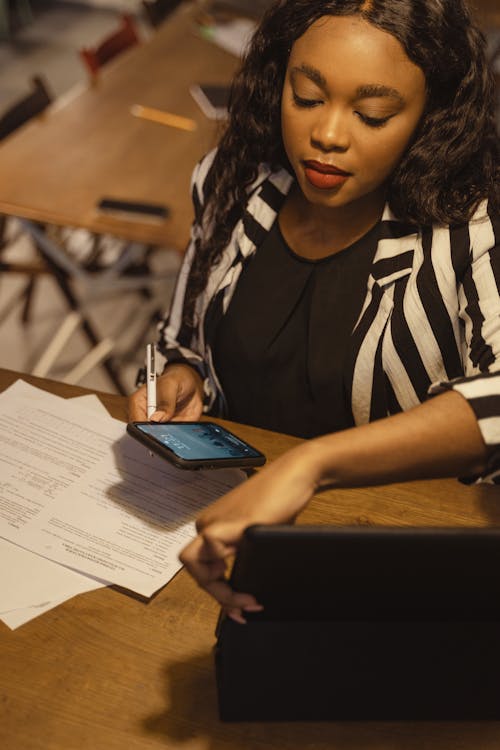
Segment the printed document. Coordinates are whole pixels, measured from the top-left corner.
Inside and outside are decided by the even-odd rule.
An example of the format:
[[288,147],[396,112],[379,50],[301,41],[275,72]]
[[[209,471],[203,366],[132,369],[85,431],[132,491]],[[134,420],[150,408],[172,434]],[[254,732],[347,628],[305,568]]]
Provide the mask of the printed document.
[[178,552],[194,534],[194,518],[201,509],[244,479],[245,475],[239,470],[186,471],[171,466],[128,436],[123,422],[93,413],[69,399],[62,399],[38,390],[37,398],[5,392],[0,397],[0,536],[37,554],[102,581],[114,583],[148,597],[167,582],[179,569]]
[[[78,594],[88,592],[107,584],[43,558],[4,539],[0,539],[0,619],[11,628],[16,628]],[[86,410],[102,415],[108,415],[106,410],[95,394],[73,398],[72,403],[84,406]],[[41,391],[19,379],[7,389],[9,396],[20,395],[36,399]],[[44,395],[46,402],[49,394]],[[57,401],[59,397],[51,396]]]

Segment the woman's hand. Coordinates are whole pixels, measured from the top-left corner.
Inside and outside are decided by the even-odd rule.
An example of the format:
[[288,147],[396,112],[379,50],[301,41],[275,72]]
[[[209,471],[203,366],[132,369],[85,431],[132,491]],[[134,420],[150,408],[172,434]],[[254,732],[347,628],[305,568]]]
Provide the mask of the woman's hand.
[[202,588],[216,598],[230,617],[238,622],[245,622],[243,612],[262,609],[253,596],[233,591],[224,578],[229,560],[234,555],[246,527],[253,524],[267,524],[286,523],[292,521],[308,502],[316,489],[314,464],[308,459],[315,453],[305,443],[292,450],[208,507],[197,519],[197,537],[180,553],[180,560]]
[[252,478],[209,506],[200,516],[197,523],[198,536],[182,551],[180,558],[196,581],[219,601],[233,619],[244,623],[243,613],[259,607],[253,596],[232,591],[224,577],[228,559],[234,555],[245,528],[256,523],[269,524],[290,522],[304,507],[318,489],[374,485],[418,479],[479,474],[485,469],[488,453],[474,413],[466,400],[458,392],[446,392],[408,411],[361,426],[308,441],[287,452]]
[[[198,421],[202,415],[203,399],[203,383],[201,378],[192,367],[182,364],[172,364],[167,367],[165,371],[157,380],[157,411],[151,416],[151,421],[164,422],[172,420],[181,421]],[[145,384],[129,397],[128,405],[129,421],[147,421],[147,395]]]

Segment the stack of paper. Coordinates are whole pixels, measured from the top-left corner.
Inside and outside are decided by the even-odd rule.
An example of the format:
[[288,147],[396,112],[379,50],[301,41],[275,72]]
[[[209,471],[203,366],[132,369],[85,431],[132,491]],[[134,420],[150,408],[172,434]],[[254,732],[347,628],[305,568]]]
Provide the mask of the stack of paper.
[[244,474],[238,470],[189,472],[177,469],[149,452],[126,434],[124,423],[109,417],[96,397],[65,400],[19,381],[0,395],[0,619],[13,628],[76,594],[113,583],[148,597],[170,580],[180,567],[178,552],[194,534],[194,518],[200,509],[242,481]]

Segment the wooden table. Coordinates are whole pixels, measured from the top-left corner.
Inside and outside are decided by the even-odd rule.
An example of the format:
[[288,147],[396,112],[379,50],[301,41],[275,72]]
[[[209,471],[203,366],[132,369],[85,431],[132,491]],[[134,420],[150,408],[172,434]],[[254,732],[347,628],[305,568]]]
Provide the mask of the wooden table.
[[[148,604],[108,588],[80,595],[12,632],[0,622],[0,747],[5,750],[243,750],[429,750],[497,750],[500,745],[500,724],[492,722],[451,723],[415,722],[224,724],[218,721],[212,652],[218,607],[183,570]],[[466,487],[453,480],[434,480],[355,490],[328,491],[313,500],[298,522],[344,524],[487,526],[500,524],[500,488],[489,486]],[[262,449],[271,460],[298,441],[294,438],[230,423],[232,430]],[[64,397],[83,394],[85,389],[22,375],[29,382]],[[125,400],[118,396],[98,394],[113,417],[126,419]],[[0,369],[0,391],[20,375]]]
[[[158,274],[127,275],[124,270],[135,261],[137,246],[128,245],[114,268],[98,275],[83,268],[44,227],[48,225],[83,228],[98,234],[109,233],[142,246],[160,246],[183,252],[187,244],[192,217],[190,178],[195,163],[216,143],[219,126],[205,117],[189,93],[189,85],[200,82],[229,83],[239,63],[238,59],[197,35],[192,6],[183,5],[144,43],[135,46],[107,65],[93,83],[80,86],[0,144],[0,213],[21,218],[48,266],[68,306],[68,313],[42,356],[32,369],[34,374],[46,376],[77,326],[81,327],[92,348],[70,376],[75,383],[92,367],[102,362],[118,392],[126,392],[112,357],[117,337],[108,337],[103,341],[89,314],[95,301],[126,289],[157,289]],[[101,197],[165,204],[171,215],[163,221],[128,220],[100,212],[96,206]],[[197,130],[190,132],[134,117],[129,110],[136,104],[189,117],[197,123]],[[164,309],[166,302],[153,299],[144,310],[147,326],[157,307]]]
[[[83,227],[98,233],[110,232],[126,239],[184,249],[192,216],[189,186],[190,175],[195,162],[216,143],[217,129],[201,112],[189,93],[189,84],[199,82],[228,83],[239,64],[236,58],[195,34],[193,7],[183,4],[158,29],[147,42],[132,48],[103,69],[95,85],[87,87],[61,107],[57,103],[40,118],[28,125],[0,144],[0,213],[66,226]],[[104,195],[164,203],[171,208],[171,218],[160,224],[124,221],[101,214],[96,210],[97,201]],[[199,124],[195,132],[186,132],[135,118],[129,112],[134,103],[166,110],[192,118]],[[481,20],[498,13],[498,0],[475,0],[474,5]]]
[[[217,126],[205,117],[189,93],[189,84],[203,82],[229,83],[239,63],[238,59],[196,34],[193,10],[189,4],[180,7],[147,41],[128,50],[102,69],[94,85],[86,84],[52,106],[39,118],[31,122],[0,144],[0,213],[66,226],[83,227],[98,233],[109,232],[130,240],[184,249],[187,242],[192,215],[189,183],[192,170],[197,160],[216,143]],[[102,196],[120,197],[124,199],[164,203],[171,209],[171,218],[161,223],[125,221],[99,213],[95,207]],[[198,127],[192,133],[133,117],[129,109],[135,104],[166,110],[195,120]]]

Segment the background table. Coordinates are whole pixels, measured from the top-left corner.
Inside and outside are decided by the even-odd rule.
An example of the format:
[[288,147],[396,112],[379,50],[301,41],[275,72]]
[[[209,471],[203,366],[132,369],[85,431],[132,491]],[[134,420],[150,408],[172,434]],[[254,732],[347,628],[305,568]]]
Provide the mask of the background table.
[[[0,145],[0,212],[48,223],[86,228],[97,233],[110,232],[126,239],[184,249],[188,236],[192,213],[189,184],[192,170],[197,160],[216,143],[218,127],[205,117],[189,93],[189,84],[204,82],[228,83],[239,63],[238,59],[197,35],[192,6],[182,6],[145,42],[130,49],[108,64],[100,73],[94,85],[86,85],[70,93],[66,100],[56,102],[41,118],[31,122]],[[125,221],[99,213],[95,207],[102,196],[120,197],[124,199],[165,203],[171,210],[171,217],[163,223]],[[156,108],[194,119],[199,127],[191,133],[131,116],[130,107],[135,104]]]
[[[45,351],[33,368],[33,374],[47,375],[76,328],[80,325],[92,348],[85,358],[68,376],[73,383],[102,361],[118,392],[126,393],[113,359],[121,331],[103,340],[92,320],[92,306],[111,295],[133,289],[150,291],[148,305],[142,297],[138,310],[144,317],[144,331],[155,313],[166,308],[158,273],[127,273],[127,268],[144,255],[144,246],[157,246],[183,252],[188,240],[192,214],[190,179],[195,162],[216,143],[219,126],[205,117],[189,93],[190,84],[204,82],[229,83],[239,60],[196,34],[195,7],[183,4],[149,39],[125,52],[101,70],[95,82],[80,86],[0,144],[0,213],[19,217],[30,231],[68,306],[68,313]],[[97,234],[109,233],[130,242],[113,267],[96,274],[82,266],[45,227],[52,225],[82,228]],[[171,215],[164,221],[127,220],[98,211],[97,204],[102,197],[167,205]],[[198,127],[192,133],[132,116],[130,109],[136,104],[168,111],[193,119]]]
[[[218,721],[212,652],[218,605],[201,591],[183,570],[147,604],[109,587],[78,596],[12,632],[0,622],[0,747],[4,750],[216,750],[430,750],[497,750],[500,745],[500,724],[492,722],[456,723],[416,722],[222,724]],[[497,525],[500,521],[500,488],[489,486],[466,487],[453,480],[435,480],[325,493],[314,499],[299,519],[301,523],[476,526]],[[238,434],[260,448],[272,460],[298,440],[255,428],[227,423]],[[65,397],[83,394],[84,389],[22,375],[29,382]],[[118,396],[98,394],[113,417],[126,419],[126,401]],[[0,369],[0,391],[20,376],[15,373]]]

